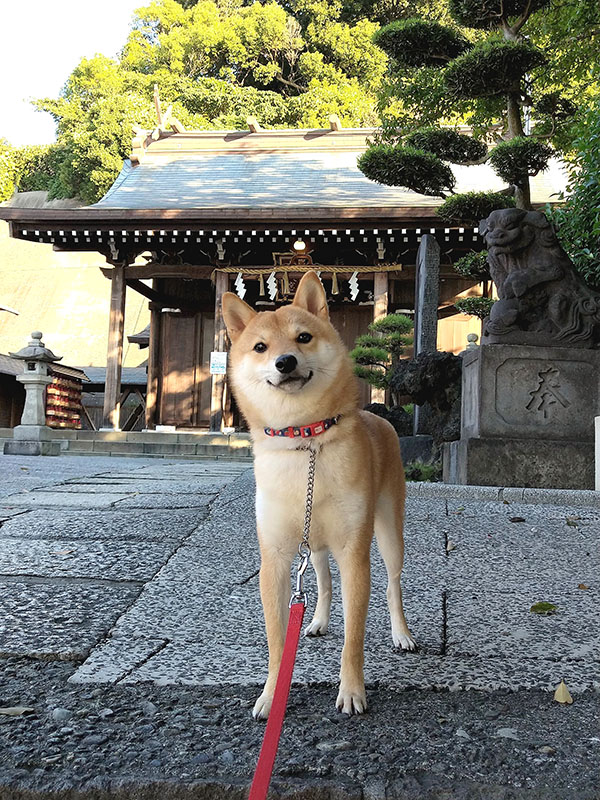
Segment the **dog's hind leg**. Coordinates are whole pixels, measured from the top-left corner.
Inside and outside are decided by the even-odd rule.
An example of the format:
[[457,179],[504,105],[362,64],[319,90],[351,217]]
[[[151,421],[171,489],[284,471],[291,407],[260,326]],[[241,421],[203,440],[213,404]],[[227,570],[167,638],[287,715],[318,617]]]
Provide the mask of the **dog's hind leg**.
[[307,627],[305,631],[305,636],[318,636],[326,634],[328,629],[330,614],[332,594],[332,584],[329,563],[329,552],[326,548],[317,551],[313,551],[311,555],[311,560],[316,574],[318,595],[316,606],[312,621]]
[[269,651],[269,661],[268,676],[262,693],[254,705],[253,716],[257,719],[266,719],[271,708],[277,677],[282,656],[288,616],[288,604],[290,593],[290,571],[294,550],[285,553],[279,548],[266,546],[261,541],[261,564],[259,580]]
[[393,642],[395,647],[405,650],[414,650],[418,647],[408,628],[404,614],[402,599],[401,576],[404,554],[403,531],[403,514],[402,501],[399,496],[389,496],[381,495],[378,500],[375,512],[375,534],[379,550],[385,563],[388,577],[387,598],[390,616]]

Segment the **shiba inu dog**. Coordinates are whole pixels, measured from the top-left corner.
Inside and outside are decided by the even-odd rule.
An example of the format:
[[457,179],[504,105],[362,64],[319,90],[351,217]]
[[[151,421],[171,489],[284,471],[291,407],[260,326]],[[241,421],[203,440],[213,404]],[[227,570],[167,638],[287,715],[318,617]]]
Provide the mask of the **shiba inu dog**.
[[257,312],[231,292],[224,295],[222,309],[231,343],[229,374],[237,403],[249,426],[254,444],[254,464],[257,488],[256,513],[261,557],[260,586],[269,650],[268,678],[252,712],[257,719],[269,715],[284,643],[290,591],[290,568],[302,536],[308,469],[308,447],[317,450],[312,522],[310,533],[311,558],[317,577],[318,597],[313,619],[305,631],[310,637],[327,633],[332,595],[328,553],[336,559],[341,574],[345,640],[341,660],[340,685],[336,705],[344,714],[363,713],[367,706],[363,673],[365,624],[370,591],[370,548],[374,532],[388,573],[387,595],[394,646],[409,650],[416,648],[404,617],[400,579],[403,563],[403,524],[405,481],[398,438],[390,423],[358,408],[357,384],[349,357],[337,332],[330,323],[325,292],[316,272],[307,272],[300,282],[293,303],[271,312]]

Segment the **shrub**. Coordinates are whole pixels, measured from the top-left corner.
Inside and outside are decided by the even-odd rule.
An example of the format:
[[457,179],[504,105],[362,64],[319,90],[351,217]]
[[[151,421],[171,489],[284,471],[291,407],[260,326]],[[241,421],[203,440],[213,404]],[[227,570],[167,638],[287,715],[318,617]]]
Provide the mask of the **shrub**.
[[468,297],[455,301],[454,306],[463,313],[477,317],[482,320],[489,316],[492,307],[496,301],[492,298],[478,297]]
[[418,149],[432,152],[441,159],[457,164],[468,164],[481,161],[487,154],[487,148],[486,144],[471,137],[450,129],[430,127],[417,130],[405,139],[405,144]]
[[466,38],[455,30],[433,21],[415,18],[394,21],[381,28],[373,37],[374,43],[381,48],[390,56],[402,65],[410,67],[431,66],[442,66],[449,60],[463,53],[470,45]]
[[480,28],[484,29],[496,27],[499,19],[503,14],[507,17],[519,17],[528,11],[532,13],[550,5],[551,0],[487,0],[483,2],[479,0],[449,0],[449,10],[454,20],[461,24],[471,28]]
[[487,264],[487,251],[484,250],[479,252],[473,251],[458,259],[453,265],[454,270],[465,278],[473,279],[479,282],[486,280],[490,280],[489,268]]
[[524,176],[533,176],[546,169],[553,152],[551,147],[530,137],[522,137],[518,136],[508,141],[501,142],[491,151],[489,159],[491,164],[498,176],[510,184],[518,184],[522,182]]
[[360,170],[371,180],[387,185],[400,185],[422,194],[444,197],[454,189],[455,179],[451,169],[432,153],[411,147],[403,147],[398,145],[378,144],[371,147],[357,159]]
[[542,52],[535,47],[524,42],[513,42],[490,40],[479,44],[453,60],[444,71],[444,78],[447,88],[455,97],[467,99],[492,96],[518,90],[522,77],[534,68],[546,62]]
[[454,195],[446,199],[444,203],[436,209],[438,215],[447,222],[454,225],[477,226],[480,221],[488,217],[491,212],[498,209],[515,207],[515,201],[513,197],[504,193],[488,192],[467,192],[460,194]]

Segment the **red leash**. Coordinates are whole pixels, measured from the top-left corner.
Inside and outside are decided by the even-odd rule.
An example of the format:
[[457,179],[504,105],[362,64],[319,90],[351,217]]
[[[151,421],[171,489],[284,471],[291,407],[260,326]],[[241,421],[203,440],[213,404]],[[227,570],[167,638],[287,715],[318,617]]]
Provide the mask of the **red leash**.
[[268,718],[262,746],[249,795],[248,800],[265,800],[267,795],[281,734],[290,688],[299,639],[305,611],[305,601],[291,603],[287,632],[272,705]]
[[309,465],[303,537],[298,549],[301,560],[296,575],[296,587],[291,597],[289,618],[283,652],[278,674],[271,710],[269,714],[262,745],[248,800],[266,800],[282,729],[291,683],[295,660],[307,602],[307,597],[303,589],[303,580],[309,561],[310,554],[309,535],[312,511],[314,481],[315,473],[316,451],[309,445]]

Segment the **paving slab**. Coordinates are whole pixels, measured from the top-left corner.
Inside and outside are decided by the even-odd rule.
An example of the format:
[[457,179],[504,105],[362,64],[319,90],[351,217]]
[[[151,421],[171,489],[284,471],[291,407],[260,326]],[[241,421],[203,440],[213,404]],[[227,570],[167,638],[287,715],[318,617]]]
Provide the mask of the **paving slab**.
[[595,524],[584,527],[566,526],[564,518],[549,519],[537,523],[530,517],[510,517],[483,513],[475,518],[464,518],[460,515],[448,517],[440,526],[454,549],[449,552],[447,580],[449,586],[472,584],[474,588],[501,589],[506,586],[527,585],[532,591],[541,592],[557,584],[575,587],[582,583],[600,588],[600,533]]
[[83,660],[96,643],[106,635],[119,615],[135,600],[141,587],[134,585],[72,581],[27,582],[15,580],[0,579],[0,657],[19,655],[36,658],[51,658],[63,660]]
[[11,537],[29,539],[41,538],[48,539],[136,541],[142,542],[163,541],[177,542],[186,538],[206,517],[209,510],[205,507],[191,509],[175,510],[129,510],[125,511],[107,510],[86,510],[74,511],[70,510],[42,509],[29,512],[25,509],[10,509],[13,517],[4,522],[0,530],[0,538]]
[[28,539],[0,538],[0,575],[21,575],[55,577],[94,577],[115,581],[149,581],[169,557],[176,545],[172,542],[112,542],[88,540],[78,541],[71,539]]
[[42,508],[108,508],[118,501],[133,496],[133,492],[117,494],[95,492],[75,493],[52,491],[32,491],[8,496],[2,499],[6,506],[14,508],[25,508],[29,509]]
[[125,492],[132,492],[142,494],[217,494],[231,478],[225,477],[221,479],[207,477],[199,478],[190,476],[189,480],[185,481],[180,479],[138,479],[134,478],[97,481],[89,478],[68,482],[58,487],[51,487],[47,491],[71,492],[75,493],[96,492],[104,492],[121,494]]
[[215,494],[186,493],[182,494],[177,493],[155,494],[133,494],[126,497],[116,499],[115,508],[120,510],[125,508],[132,509],[169,509],[204,508],[211,503],[219,489],[215,489]]
[[[541,595],[534,590],[522,587],[511,592],[449,591],[447,597],[447,652],[452,655],[478,655],[485,658],[506,658],[507,654],[518,653],[519,660],[550,659],[563,662],[573,660],[600,661],[600,591],[591,589],[583,591],[574,586],[567,592],[557,580],[554,588]],[[557,612],[547,616],[531,612],[531,606],[540,601],[550,602],[557,606]],[[477,616],[472,612],[477,608]]]

